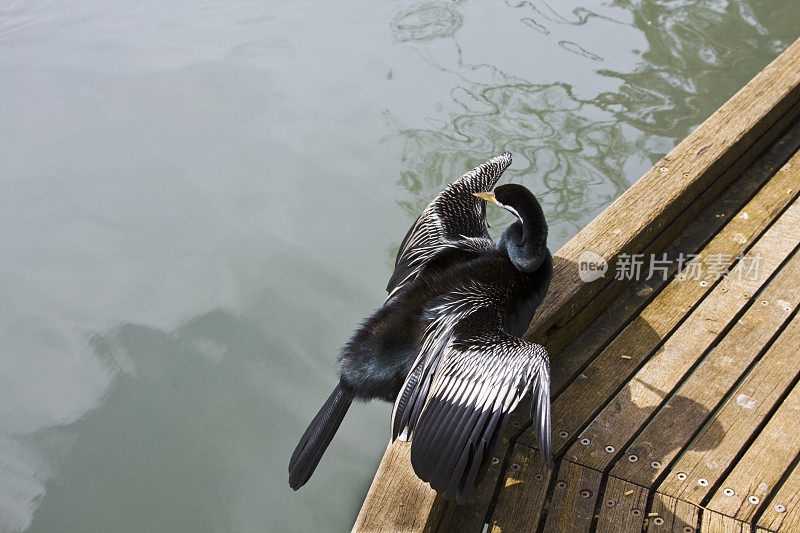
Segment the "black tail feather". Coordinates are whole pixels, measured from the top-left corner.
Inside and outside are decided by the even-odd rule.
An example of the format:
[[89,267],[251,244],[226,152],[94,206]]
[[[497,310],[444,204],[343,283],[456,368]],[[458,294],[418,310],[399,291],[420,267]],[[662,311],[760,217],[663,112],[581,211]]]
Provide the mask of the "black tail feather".
[[323,405],[303,435],[290,460],[289,467],[289,485],[293,490],[297,490],[305,484],[313,473],[321,458],[339,427],[353,400],[353,395],[340,382]]

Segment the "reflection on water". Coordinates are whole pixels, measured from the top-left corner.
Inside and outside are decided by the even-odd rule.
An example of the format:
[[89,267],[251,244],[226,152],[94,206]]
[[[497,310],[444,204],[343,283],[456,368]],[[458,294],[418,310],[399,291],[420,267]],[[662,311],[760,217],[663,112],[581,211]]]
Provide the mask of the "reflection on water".
[[[609,6],[588,7],[542,2],[510,2],[502,26],[514,35],[516,18],[573,56],[594,61],[597,75],[615,82],[612,90],[595,90],[604,85],[593,78],[573,83],[560,80],[547,84],[536,83],[543,77],[519,64],[520,73],[473,60],[461,44],[481,39],[481,34],[456,32],[465,18],[458,10],[473,7],[462,3],[423,3],[403,11],[394,21],[394,38],[411,45],[440,39],[452,42],[452,47],[435,49],[418,48],[421,56],[435,68],[453,75],[455,80],[446,109],[427,120],[434,127],[408,128],[397,126],[406,142],[400,183],[410,195],[401,201],[409,214],[416,213],[449,177],[479,161],[481,154],[511,150],[516,163],[508,172],[512,180],[526,183],[542,196],[551,226],[551,247],[558,248],[716,108],[791,41],[778,39],[759,22],[761,10],[774,17],[774,11],[791,10],[789,2],[752,5],[748,2],[619,2]],[[613,61],[620,38],[636,57],[621,68]],[[496,32],[488,32],[488,39],[497,39]],[[568,62],[576,58],[558,54]]]
[[[477,1],[384,3],[252,2],[52,2],[37,0],[0,9],[0,243],[0,282],[0,531],[341,531],[350,526],[388,438],[388,405],[354,406],[311,482],[296,494],[288,490],[286,466],[295,442],[335,383],[335,353],[357,321],[381,302],[397,244],[422,207],[454,176],[504,149],[515,153],[507,179],[529,185],[541,198],[552,226],[550,248],[559,247],[796,37],[800,6],[793,0],[614,2]],[[509,221],[499,209],[488,211],[495,232]]]

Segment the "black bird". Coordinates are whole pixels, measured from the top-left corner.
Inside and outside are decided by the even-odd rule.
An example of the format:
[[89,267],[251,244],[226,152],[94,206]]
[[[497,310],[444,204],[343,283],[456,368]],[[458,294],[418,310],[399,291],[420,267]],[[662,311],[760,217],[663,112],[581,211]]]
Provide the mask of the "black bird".
[[[307,482],[354,399],[381,399],[394,403],[391,426],[392,438],[411,439],[411,461],[416,474],[446,498],[463,501],[472,489],[484,459],[489,457],[513,410],[527,393],[532,392],[532,417],[541,453],[551,466],[550,435],[549,359],[544,347],[521,339],[536,309],[544,297],[552,276],[552,257],[546,245],[547,227],[542,208],[532,193],[520,184],[503,185],[490,192],[512,159],[507,152],[473,169],[448,186],[428,205],[402,241],[393,274],[387,286],[388,298],[354,333],[339,355],[340,381],[298,443],[289,463],[289,485],[296,490]],[[518,217],[495,244],[487,233],[484,200],[491,201]]]

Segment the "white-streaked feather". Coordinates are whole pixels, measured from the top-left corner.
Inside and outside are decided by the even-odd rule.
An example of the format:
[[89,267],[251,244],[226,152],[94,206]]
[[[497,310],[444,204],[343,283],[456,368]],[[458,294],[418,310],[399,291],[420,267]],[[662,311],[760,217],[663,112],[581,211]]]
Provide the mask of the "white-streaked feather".
[[[391,298],[417,276],[427,262],[439,252],[449,247],[480,251],[484,251],[494,246],[488,234],[481,200],[473,196],[473,192],[490,192],[511,161],[511,154],[505,153],[493,158],[463,175],[443,190],[423,211],[410,230],[400,247],[395,264],[396,271],[389,284],[387,300]],[[402,272],[402,279],[394,279]]]

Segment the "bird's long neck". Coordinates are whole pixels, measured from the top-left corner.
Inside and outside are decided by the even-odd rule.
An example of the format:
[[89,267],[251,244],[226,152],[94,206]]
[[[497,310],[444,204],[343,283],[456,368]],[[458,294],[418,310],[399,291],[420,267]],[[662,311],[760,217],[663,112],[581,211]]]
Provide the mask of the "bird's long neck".
[[498,248],[504,249],[517,269],[523,272],[535,272],[543,263],[547,254],[547,227],[543,211],[537,200],[532,196],[521,200],[511,207],[517,212],[519,220],[510,225],[503,233],[498,243]]

